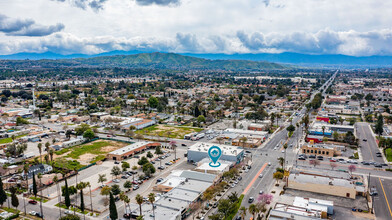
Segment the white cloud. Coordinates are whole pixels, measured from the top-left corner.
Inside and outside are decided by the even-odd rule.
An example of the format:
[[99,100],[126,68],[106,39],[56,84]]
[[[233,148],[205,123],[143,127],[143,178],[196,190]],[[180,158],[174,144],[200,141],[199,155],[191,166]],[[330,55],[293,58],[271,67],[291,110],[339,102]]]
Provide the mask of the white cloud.
[[[36,52],[50,51],[64,53],[96,53],[114,50],[130,50],[134,49],[177,52],[221,53],[268,52],[282,52],[286,51],[317,54],[379,55],[392,55],[391,42],[391,32],[392,14],[388,12],[392,6],[392,1],[368,0],[343,1],[339,0],[249,0],[243,1],[231,0],[86,0],[1,0],[0,8],[8,8],[3,12],[4,16],[15,18],[15,22],[5,26],[0,24],[0,29],[9,30],[18,26],[13,35],[44,35],[61,30],[59,33],[32,39],[26,36],[9,36],[0,34],[0,55],[25,51]],[[28,26],[30,22],[41,24],[27,30],[19,27]]]

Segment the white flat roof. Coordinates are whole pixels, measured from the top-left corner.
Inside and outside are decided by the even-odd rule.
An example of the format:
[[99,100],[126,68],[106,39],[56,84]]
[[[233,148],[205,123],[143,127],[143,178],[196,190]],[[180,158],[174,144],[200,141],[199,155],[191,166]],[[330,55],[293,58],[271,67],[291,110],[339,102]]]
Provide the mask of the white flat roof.
[[213,146],[218,146],[222,151],[222,155],[227,155],[236,156],[242,152],[244,150],[240,148],[235,146],[226,145],[213,143],[201,142],[196,142],[196,143],[188,147],[188,151],[197,151],[201,152],[208,153],[208,149]]
[[146,145],[151,143],[153,142],[144,141],[140,141],[142,142],[136,142],[134,143],[121,148],[113,151],[108,154],[119,155],[123,155],[125,153],[129,152]]

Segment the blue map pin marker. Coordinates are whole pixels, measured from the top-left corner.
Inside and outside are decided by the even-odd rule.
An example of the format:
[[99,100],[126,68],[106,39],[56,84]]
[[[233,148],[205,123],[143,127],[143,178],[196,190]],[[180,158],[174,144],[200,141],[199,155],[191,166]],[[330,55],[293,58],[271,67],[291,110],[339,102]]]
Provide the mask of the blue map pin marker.
[[222,152],[222,150],[217,146],[213,146],[209,148],[208,153],[208,154],[211,159],[213,161],[208,164],[212,167],[218,167],[222,164],[219,162],[218,161],[221,156]]

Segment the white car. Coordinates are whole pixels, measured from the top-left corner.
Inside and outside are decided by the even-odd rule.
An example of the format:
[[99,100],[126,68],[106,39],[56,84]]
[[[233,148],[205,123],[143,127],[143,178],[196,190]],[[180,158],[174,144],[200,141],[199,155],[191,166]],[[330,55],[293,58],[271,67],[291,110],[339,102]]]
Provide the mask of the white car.
[[65,210],[64,213],[67,214],[72,214],[74,213],[70,210]]
[[36,212],[34,211],[30,211],[29,214],[35,216],[36,214]]
[[260,173],[259,178],[262,178],[263,176],[263,174],[261,174]]
[[118,179],[114,179],[113,182],[115,183],[119,183],[121,181]]

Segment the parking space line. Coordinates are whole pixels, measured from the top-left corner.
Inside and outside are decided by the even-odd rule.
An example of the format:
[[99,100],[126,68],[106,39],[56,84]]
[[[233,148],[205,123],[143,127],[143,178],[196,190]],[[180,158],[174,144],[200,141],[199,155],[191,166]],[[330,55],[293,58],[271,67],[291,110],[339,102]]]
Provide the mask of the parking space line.
[[381,179],[379,177],[379,181],[381,185],[384,195],[386,201],[389,211],[389,212],[392,218],[392,212],[389,204],[388,199],[383,186]]
[[258,178],[261,173],[265,168],[267,165],[267,163],[265,163],[258,172],[257,175],[255,175],[251,182],[249,184],[242,193],[244,196],[247,193],[254,183]]

